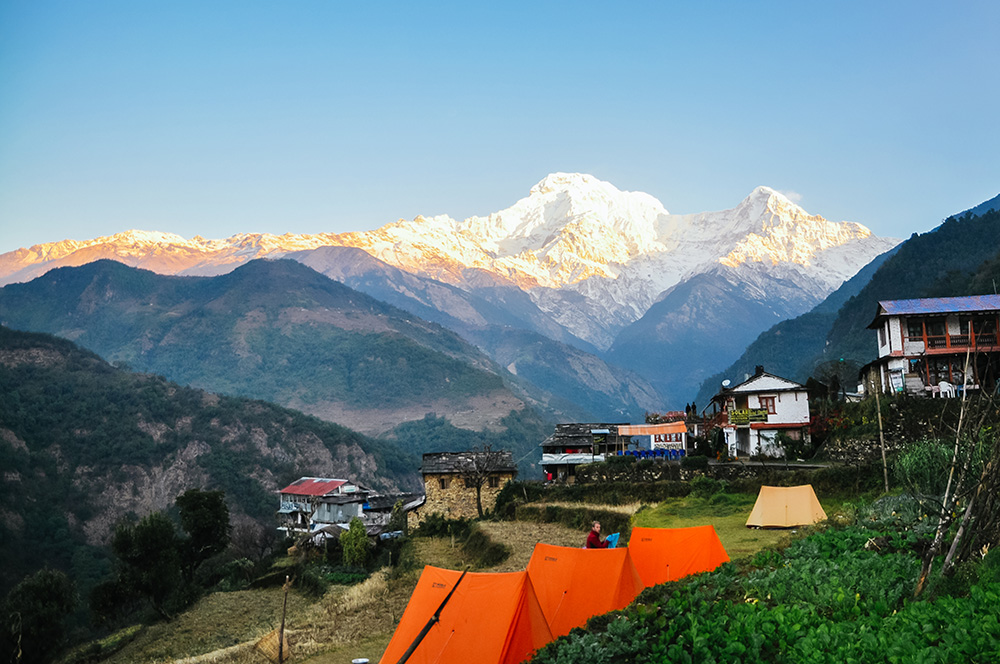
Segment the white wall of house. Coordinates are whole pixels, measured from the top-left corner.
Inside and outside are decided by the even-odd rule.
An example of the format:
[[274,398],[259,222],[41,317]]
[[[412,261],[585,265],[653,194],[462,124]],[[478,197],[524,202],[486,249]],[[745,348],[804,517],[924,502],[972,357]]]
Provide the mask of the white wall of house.
[[354,517],[362,518],[363,510],[363,505],[359,501],[345,504],[321,503],[318,506],[312,517],[312,521],[324,523],[348,523]]
[[810,422],[808,399],[808,393],[804,391],[778,392],[768,392],[764,391],[748,395],[748,407],[759,409],[767,408],[768,400],[773,398],[774,412],[768,414],[768,423],[806,423]]

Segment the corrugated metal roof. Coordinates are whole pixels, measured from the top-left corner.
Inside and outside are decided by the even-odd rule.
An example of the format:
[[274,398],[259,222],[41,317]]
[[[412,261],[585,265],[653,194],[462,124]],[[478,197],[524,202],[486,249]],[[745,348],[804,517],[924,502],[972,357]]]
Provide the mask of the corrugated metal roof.
[[347,480],[322,478],[303,477],[278,492],[284,494],[316,496],[322,496],[335,490],[342,485],[347,483]]
[[892,300],[880,301],[878,307],[875,318],[870,326],[875,325],[880,318],[887,316],[914,315],[926,315],[956,313],[970,313],[1000,310],[1000,295],[980,295],[972,296],[933,298],[923,298],[903,300]]

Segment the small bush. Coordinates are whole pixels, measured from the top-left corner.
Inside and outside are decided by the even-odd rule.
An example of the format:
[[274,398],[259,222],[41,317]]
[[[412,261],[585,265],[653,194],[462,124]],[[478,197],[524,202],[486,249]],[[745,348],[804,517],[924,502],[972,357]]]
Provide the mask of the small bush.
[[709,465],[709,456],[694,455],[692,456],[685,456],[681,458],[680,464],[683,469],[700,470],[704,471],[708,469]]
[[704,476],[699,476],[691,479],[691,492],[695,497],[704,498],[709,498],[717,493],[723,492],[726,486],[724,482],[716,479]]
[[472,525],[472,521],[464,518],[450,519],[439,513],[432,513],[425,518],[421,523],[416,533],[419,536],[436,537],[449,537],[453,535],[459,538],[464,538],[468,536],[471,531]]
[[313,597],[319,597],[323,595],[329,587],[329,583],[321,572],[317,569],[313,567],[307,567],[302,569],[295,580],[295,584],[303,593]]

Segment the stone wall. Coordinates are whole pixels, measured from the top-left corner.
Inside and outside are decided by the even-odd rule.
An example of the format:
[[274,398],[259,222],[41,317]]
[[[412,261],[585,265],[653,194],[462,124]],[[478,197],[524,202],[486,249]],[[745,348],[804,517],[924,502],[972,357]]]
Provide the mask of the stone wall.
[[[424,477],[424,483],[426,499],[424,505],[408,514],[408,525],[414,527],[430,514],[438,513],[450,519],[465,518],[478,518],[475,487],[467,488],[461,478],[454,474],[429,474]],[[484,484],[481,490],[482,505],[484,510],[493,510],[498,496],[503,486],[514,479],[514,472],[498,473],[499,481],[497,487],[490,487],[488,483]],[[447,488],[442,489],[440,480],[446,480]]]

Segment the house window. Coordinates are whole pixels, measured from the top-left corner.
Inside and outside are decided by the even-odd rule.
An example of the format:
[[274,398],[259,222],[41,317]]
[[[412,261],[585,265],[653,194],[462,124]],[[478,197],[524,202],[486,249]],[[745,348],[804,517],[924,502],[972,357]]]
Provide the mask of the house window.
[[449,478],[439,478],[439,483],[440,489],[444,490],[449,488],[450,480]]
[[886,341],[885,332],[885,327],[880,327],[878,331],[879,337],[879,343],[880,347],[885,345]]
[[488,484],[490,488],[499,488],[499,476],[488,476]]
[[918,340],[922,339],[923,333],[923,324],[922,319],[916,318],[908,318],[906,322],[907,324],[907,336],[914,340]]
[[775,397],[771,396],[769,397],[759,397],[760,405],[761,408],[766,408],[769,415],[770,414],[776,414],[775,401]]

